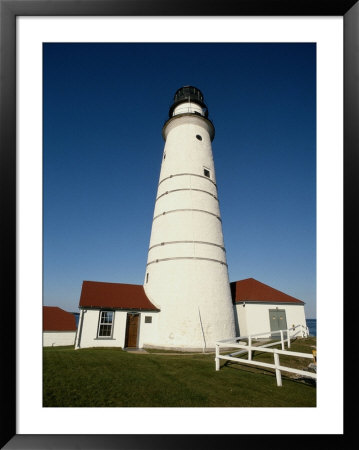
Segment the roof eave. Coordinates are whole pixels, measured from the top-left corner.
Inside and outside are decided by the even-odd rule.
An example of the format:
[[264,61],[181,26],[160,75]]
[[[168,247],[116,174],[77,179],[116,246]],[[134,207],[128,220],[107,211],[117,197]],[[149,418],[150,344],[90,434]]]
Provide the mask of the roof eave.
[[298,301],[288,301],[268,300],[237,300],[236,299],[235,304],[248,303],[252,303],[261,304],[265,303],[278,304],[287,304],[294,305],[292,304],[300,305],[304,305],[305,303],[306,302]]
[[127,311],[155,312],[159,312],[161,310],[154,308],[155,309],[146,308],[142,308],[136,307],[138,308],[120,307],[112,306],[100,305],[102,306],[96,305],[79,305],[80,310],[81,309],[101,309]]

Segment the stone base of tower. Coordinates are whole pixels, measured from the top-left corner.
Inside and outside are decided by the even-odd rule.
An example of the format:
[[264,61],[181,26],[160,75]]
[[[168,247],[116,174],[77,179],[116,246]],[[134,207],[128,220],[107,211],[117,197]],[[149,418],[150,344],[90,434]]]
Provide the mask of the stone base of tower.
[[[180,347],[172,346],[168,347],[164,346],[156,346],[148,344],[144,344],[142,348],[144,349],[153,350],[162,350],[167,352],[169,351],[187,353],[214,353],[215,351],[215,347],[210,347],[206,348],[202,347],[201,348],[197,347]],[[221,347],[221,351],[232,350],[233,350],[233,347]]]
[[153,334],[143,344],[154,348],[175,349],[186,351],[214,349],[216,341],[235,337],[235,331],[234,316],[226,265],[211,261],[191,259],[179,259],[152,265],[148,284],[144,285],[145,293],[150,300],[160,311],[153,326]]

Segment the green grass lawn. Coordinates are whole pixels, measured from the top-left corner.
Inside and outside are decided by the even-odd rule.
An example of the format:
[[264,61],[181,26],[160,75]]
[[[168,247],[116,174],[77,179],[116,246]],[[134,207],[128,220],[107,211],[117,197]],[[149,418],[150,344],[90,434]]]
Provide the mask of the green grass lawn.
[[[282,373],[283,387],[277,387],[274,373],[268,370],[258,369],[242,364],[226,364],[222,361],[220,371],[215,371],[214,354],[181,354],[177,355],[149,353],[145,354],[128,353],[120,349],[112,348],[82,349],[76,351],[71,347],[44,348],[43,357],[43,407],[50,407],[227,407],[316,407],[316,388],[314,383],[308,383],[290,378],[288,374]],[[292,345],[292,350],[310,353],[315,342],[312,338],[296,340]],[[310,360],[292,361],[299,367],[305,369]],[[268,361],[268,354],[254,355],[259,360]],[[285,365],[290,365],[287,359]]]

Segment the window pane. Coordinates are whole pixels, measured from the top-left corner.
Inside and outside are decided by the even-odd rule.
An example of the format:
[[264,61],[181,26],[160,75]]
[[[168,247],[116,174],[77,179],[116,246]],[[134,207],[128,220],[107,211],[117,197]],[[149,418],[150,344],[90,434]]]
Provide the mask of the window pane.
[[112,325],[100,325],[99,336],[101,336],[106,337],[111,336],[111,331]]
[[101,323],[112,323],[113,313],[114,312],[108,311],[102,311],[101,316]]

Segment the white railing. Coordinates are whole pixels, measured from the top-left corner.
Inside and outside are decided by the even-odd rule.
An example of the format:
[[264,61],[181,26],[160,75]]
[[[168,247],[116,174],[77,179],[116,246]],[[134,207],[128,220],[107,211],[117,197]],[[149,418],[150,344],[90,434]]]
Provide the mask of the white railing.
[[[246,336],[240,336],[233,339],[222,340],[216,342],[216,348],[215,367],[218,372],[220,369],[220,359],[257,366],[275,369],[277,386],[282,386],[281,371],[289,372],[316,379],[317,377],[316,373],[295,369],[280,365],[279,355],[288,355],[311,359],[315,359],[313,354],[294,352],[285,350],[285,342],[289,350],[291,339],[299,334],[303,337],[307,337],[309,333],[308,327],[302,325],[298,325],[286,330],[280,330],[273,332],[268,332]],[[274,358],[274,364],[266,363],[258,361],[253,361],[252,357],[253,351],[258,351],[266,353],[272,353]],[[274,335],[278,335],[278,331],[280,334],[280,340],[259,346],[253,345],[253,339],[257,339]],[[220,354],[220,347],[227,349],[232,348],[241,350],[226,355]],[[248,352],[248,359],[238,358],[237,356]],[[268,347],[281,344],[281,350],[277,349],[269,349]],[[283,337],[286,333],[286,338]]]

